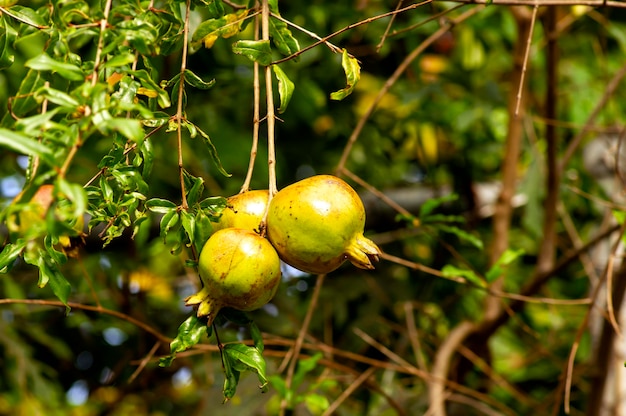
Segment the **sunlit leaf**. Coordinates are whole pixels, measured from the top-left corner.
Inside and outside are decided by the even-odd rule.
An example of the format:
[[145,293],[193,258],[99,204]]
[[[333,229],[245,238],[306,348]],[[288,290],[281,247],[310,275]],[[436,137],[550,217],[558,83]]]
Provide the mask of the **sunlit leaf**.
[[[269,21],[270,27],[270,35],[277,49],[282,55],[289,56],[299,51],[300,49],[298,41],[293,37],[292,33],[285,22],[277,18],[272,16]],[[270,2],[269,7],[271,12],[275,15],[280,17],[277,2]]]
[[177,205],[170,201],[165,199],[153,198],[146,201],[146,208],[153,212],[162,213],[166,213],[176,209]]
[[0,253],[0,273],[5,273],[11,270],[11,268],[26,246],[28,241],[22,240],[18,240],[17,242],[13,243],[6,244]]
[[71,64],[55,60],[45,53],[41,54],[28,60],[24,65],[29,68],[40,71],[50,71],[56,73],[65,78],[71,81],[83,81],[85,77],[82,71],[78,66]]
[[201,23],[193,33],[191,41],[191,46],[194,48],[198,48],[202,44],[204,44],[205,48],[211,48],[218,38],[228,38],[238,34],[241,29],[243,21],[249,12],[246,8],[237,12],[225,15],[219,18],[209,19]]
[[21,154],[38,157],[52,164],[52,157],[50,149],[38,141],[22,134],[4,128],[0,128],[0,146],[4,147]]
[[272,68],[276,77],[278,81],[278,89],[280,100],[280,105],[278,109],[278,113],[283,113],[286,109],[292,96],[294,89],[294,84],[287,76],[281,68],[277,65],[273,65]]
[[344,70],[346,77],[346,86],[342,89],[331,93],[330,98],[333,100],[342,100],[351,94],[360,78],[360,66],[357,59],[353,57],[344,49],[342,55],[342,66]]
[[196,88],[204,90],[211,88],[215,83],[214,79],[207,82],[203,80],[193,72],[189,70],[185,70],[185,82],[190,85]]
[[473,283],[480,287],[486,287],[485,281],[478,275],[473,271],[469,269],[462,269],[457,267],[453,265],[447,264],[441,270],[442,275],[447,278],[452,278],[463,277],[468,281]]
[[[266,363],[261,353],[257,348],[237,343],[235,344],[229,344],[225,345],[223,351],[224,361],[228,361],[231,368],[237,372],[248,371],[256,373],[260,383],[259,387],[263,391],[267,391]],[[227,395],[225,390],[225,397],[230,398],[234,393],[234,389],[229,389],[229,395]]]
[[506,266],[510,265],[514,261],[525,253],[525,251],[521,249],[517,250],[507,249],[500,257],[493,266],[489,269],[485,275],[486,281],[491,282],[499,277],[505,272]]
[[159,366],[164,367],[169,366],[175,357],[176,353],[185,351],[200,342],[202,338],[208,335],[208,331],[206,322],[201,320],[195,315],[191,315],[179,326],[177,335],[170,344],[170,349],[171,355],[163,358],[159,361]]
[[42,18],[36,11],[32,9],[27,7],[23,7],[19,5],[16,5],[10,8],[10,14],[14,17],[19,19],[23,23],[34,27],[40,29],[46,27],[46,22]]
[[269,65],[272,61],[271,48],[268,40],[241,40],[236,42],[231,46],[234,53],[245,56],[252,61],[264,66]]

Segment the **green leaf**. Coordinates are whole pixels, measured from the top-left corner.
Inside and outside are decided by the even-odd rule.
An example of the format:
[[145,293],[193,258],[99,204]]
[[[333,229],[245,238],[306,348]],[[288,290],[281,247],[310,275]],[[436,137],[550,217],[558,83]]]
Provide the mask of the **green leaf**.
[[204,179],[200,177],[195,177],[191,175],[185,171],[182,172],[184,173],[185,185],[188,189],[187,194],[187,201],[189,206],[193,206],[198,202],[204,190]]
[[450,278],[462,277],[480,287],[486,287],[485,281],[473,271],[468,269],[462,269],[457,267],[453,265],[447,264],[441,270],[443,277]]
[[38,13],[34,10],[30,8],[17,5],[10,8],[10,12],[12,16],[18,18],[21,22],[39,29],[42,29],[46,27],[46,23]]
[[38,141],[17,132],[2,128],[0,128],[0,146],[4,147],[21,154],[40,158],[52,166],[53,162],[51,151],[44,145]]
[[360,66],[357,59],[353,57],[348,54],[347,50],[344,49],[342,55],[342,66],[344,70],[346,77],[347,85],[342,89],[331,93],[330,98],[333,100],[342,100],[351,94],[356,84],[360,78]]
[[63,77],[71,81],[82,81],[86,78],[79,66],[55,60],[45,53],[42,54],[28,60],[24,65],[35,70],[56,72]]
[[5,19],[0,17],[0,70],[10,67],[13,63],[15,58],[15,52],[13,48],[14,43],[17,35],[16,31],[11,27]]
[[190,243],[193,243],[195,240],[195,218],[192,214],[185,210],[181,210],[180,215],[181,213],[181,222],[183,227],[189,239]]
[[190,315],[179,327],[177,336],[170,342],[170,349],[171,355],[160,359],[159,366],[164,367],[169,366],[175,357],[176,353],[185,351],[200,342],[202,337],[209,335],[209,332],[205,321],[200,320],[196,315]]
[[219,172],[226,177],[230,177],[231,176],[224,168],[220,160],[217,150],[210,139],[207,133],[200,129],[195,126],[198,132],[204,140],[211,157]]
[[215,83],[215,79],[211,80],[212,81],[207,82],[203,80],[193,72],[189,70],[185,70],[184,75],[185,73],[185,82],[190,85],[194,87],[199,89],[206,90],[212,87]]
[[[261,353],[257,348],[241,344],[226,344],[223,349],[224,361],[228,361],[231,368],[237,372],[246,371],[250,371],[257,374],[260,384],[259,388],[261,388],[263,392],[267,391],[267,387],[268,383],[266,375],[266,363]],[[225,397],[230,398],[230,397],[225,394]],[[234,389],[232,393],[234,396]]]
[[432,198],[426,201],[420,208],[419,216],[421,220],[435,210],[434,209],[445,203],[454,201],[458,199],[458,195],[454,194],[450,194],[436,198]]
[[[274,17],[271,17],[269,22],[270,24],[270,35],[277,49],[282,55],[287,56],[291,55],[299,51],[300,47],[298,41],[293,37],[292,33],[285,22]],[[274,15],[280,16],[276,5],[270,4],[270,10]]]
[[27,244],[27,241],[20,239],[14,243],[10,243],[4,246],[3,250],[0,253],[0,273],[5,273],[10,271],[15,261],[20,256]]
[[272,61],[272,53],[269,41],[267,40],[241,40],[236,42],[232,45],[232,49],[235,54],[243,55],[254,62],[256,62],[264,66],[270,65]]
[[450,226],[441,224],[436,227],[445,232],[456,235],[461,241],[467,242],[471,244],[475,247],[481,250],[485,247],[481,239],[472,234],[461,229],[455,226]]
[[157,102],[160,108],[168,108],[171,104],[168,92],[154,81],[150,75],[146,70],[142,69],[143,70],[129,71],[128,70],[128,74],[133,76],[140,81],[143,87],[147,89],[151,89],[157,93]]
[[299,360],[296,371],[294,375],[292,385],[292,389],[295,390],[301,385],[305,378],[307,374],[314,370],[317,366],[318,362],[322,357],[322,353],[318,353],[306,359]]
[[49,285],[53,293],[66,307],[66,312],[69,312],[69,308],[67,302],[71,289],[71,285],[55,265],[49,262],[49,258],[44,250],[40,248],[36,249],[36,250],[25,253],[24,259],[26,263],[36,266],[39,270],[39,278],[38,285],[41,289],[47,285]]
[[136,59],[135,55],[129,52],[125,53],[119,53],[113,56],[104,63],[103,68],[116,68],[126,66],[132,64]]
[[62,91],[56,89],[50,88],[41,88],[37,93],[37,95],[41,95],[53,103],[63,107],[67,107],[69,112],[73,112],[80,104],[78,100],[66,93]]
[[247,8],[234,13],[228,14],[222,17],[215,19],[209,19],[201,23],[194,32],[192,36],[191,43],[192,48],[199,48],[203,43],[206,48],[211,48],[215,42],[219,37],[226,38],[232,37],[240,32],[243,22],[249,11]]
[[135,119],[130,119],[119,117],[112,118],[108,118],[97,124],[98,129],[104,134],[110,133],[112,131],[117,131],[126,138],[136,143],[140,143],[144,140],[145,134],[141,122]]
[[277,65],[273,65],[272,68],[276,77],[278,81],[278,89],[280,100],[280,105],[278,109],[278,113],[283,113],[286,109],[292,96],[294,90],[294,86],[293,82],[289,79],[282,69]]
[[487,272],[485,277],[488,282],[492,282],[504,273],[506,266],[510,265],[514,261],[526,252],[522,249],[515,250],[507,249],[500,257],[496,262]]
[[263,338],[262,334],[259,328],[254,321],[251,320],[249,325],[250,329],[251,337],[254,343],[255,348],[260,352],[263,353],[264,349],[264,345]]
[[306,406],[311,413],[312,414],[323,414],[325,410],[329,407],[330,404],[327,397],[314,393],[306,393],[304,400]]

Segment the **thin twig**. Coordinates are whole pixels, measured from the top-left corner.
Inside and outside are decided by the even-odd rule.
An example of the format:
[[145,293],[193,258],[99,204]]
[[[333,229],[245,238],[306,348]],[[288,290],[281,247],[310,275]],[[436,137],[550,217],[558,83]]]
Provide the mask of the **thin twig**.
[[[383,46],[393,24],[395,20],[396,14],[395,14],[391,16],[391,17],[379,42],[376,47],[376,52],[379,53]],[[399,0],[395,10],[396,12],[400,9],[402,5],[404,0]]]
[[435,0],[426,0],[419,3],[413,4],[401,9],[385,13],[365,19],[347,26],[331,34],[319,39],[318,41],[306,47],[301,49],[293,54],[284,58],[272,62],[272,64],[278,64],[293,59],[307,51],[316,47],[321,44],[325,43],[330,39],[340,34],[362,25],[371,23],[371,22],[390,16],[411,10],[433,2]]
[[289,20],[282,18],[282,16],[272,13],[271,12],[271,16],[300,31],[315,39],[324,43],[329,49],[335,53],[342,53],[342,48],[341,48],[322,38],[318,35],[296,24]]
[[136,369],[133,373],[129,378],[127,382],[128,384],[132,383],[150,361],[162,343],[160,341],[156,341],[152,348],[148,353],[141,361]]
[[[622,1],[610,0],[540,0],[541,6],[573,6],[578,5],[596,7],[605,7],[626,8],[626,3]],[[491,5],[514,6],[534,6],[537,4],[537,0],[445,0],[455,3],[472,4]]]
[[422,354],[421,344],[419,340],[419,336],[417,332],[414,314],[414,310],[413,303],[409,301],[403,303],[404,307],[405,319],[407,331],[407,335],[413,351],[418,368],[424,371],[428,371],[426,363]]
[[22,304],[46,306],[65,308],[67,306],[73,309],[77,309],[95,312],[115,317],[122,320],[126,321],[152,335],[158,340],[169,345],[172,339],[164,335],[154,328],[147,324],[131,316],[118,311],[96,306],[88,305],[75,302],[67,302],[67,305],[60,301],[37,299],[12,299],[6,298],[4,299],[0,299],[0,305],[5,304]]
[[[429,46],[442,36],[455,25],[471,17],[481,11],[484,7],[475,7],[442,26],[425,40],[404,59],[394,72],[387,80],[363,115],[358,121],[345,146],[338,164],[335,170],[338,174],[343,172],[349,155],[352,149],[367,121],[373,113],[382,99],[413,61]],[[418,5],[426,4],[429,2],[423,2]]]
[[390,198],[385,194],[356,175],[349,170],[344,167],[341,172],[337,172],[337,174],[342,174],[348,177],[369,191],[392,208],[399,213],[408,217],[412,217],[412,214],[407,210],[398,204]]
[[528,31],[528,35],[526,43],[526,47],[521,74],[519,82],[516,105],[515,110],[515,116],[518,116],[522,98],[523,87],[531,48],[532,44],[532,37],[538,9],[538,4],[534,4],[533,10],[530,22],[530,27]]
[[434,378],[429,384],[428,394],[430,406],[429,410],[435,416],[445,416],[445,389],[446,385],[441,380],[447,379],[451,362],[450,358],[465,338],[475,329],[474,324],[468,321],[462,321],[459,325],[452,329],[446,338],[439,347],[433,364],[432,371]]
[[347,398],[358,388],[375,372],[376,368],[374,367],[370,367],[356,378],[328,408],[324,412],[321,416],[327,416],[332,415]]
[[[307,334],[312,317],[317,305],[326,274],[317,275],[316,283],[311,298],[308,309],[294,345],[293,348],[294,352],[289,365],[285,379],[285,386],[286,390],[290,390],[295,372],[295,370],[303,344],[306,333]],[[280,407],[280,415],[284,416],[288,404],[286,399],[282,399]]]

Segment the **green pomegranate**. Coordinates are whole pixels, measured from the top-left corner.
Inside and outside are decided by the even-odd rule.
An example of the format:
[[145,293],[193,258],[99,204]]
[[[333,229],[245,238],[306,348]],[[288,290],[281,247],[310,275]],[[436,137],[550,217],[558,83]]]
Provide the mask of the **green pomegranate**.
[[265,214],[269,194],[268,190],[251,190],[227,198],[227,206],[222,212],[219,222],[213,224],[214,231],[226,228],[239,228],[251,230],[257,230]]
[[267,221],[267,236],[283,261],[303,271],[311,273],[327,273],[336,269],[346,260],[363,269],[373,269],[372,260],[378,261],[380,250],[373,242],[363,236],[365,213],[363,205],[357,193],[344,181],[337,177],[329,175],[317,175],[300,181],[284,188],[273,197],[270,204]]
[[275,294],[281,279],[280,261],[276,252],[268,240],[249,230],[234,228],[228,228],[215,232],[204,245],[199,258],[199,267],[200,277],[203,283],[203,288],[196,294],[185,299],[187,306],[197,306],[197,317],[207,316],[210,326],[220,310],[225,307],[233,308],[244,311],[249,311],[257,309],[269,302]]

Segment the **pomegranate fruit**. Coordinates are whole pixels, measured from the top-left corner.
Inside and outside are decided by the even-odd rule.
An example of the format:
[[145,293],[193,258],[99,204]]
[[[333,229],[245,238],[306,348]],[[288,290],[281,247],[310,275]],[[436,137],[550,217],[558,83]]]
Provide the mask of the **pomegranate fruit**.
[[344,181],[337,177],[329,175],[317,175],[292,184],[279,191],[270,202],[267,221],[267,236],[283,261],[296,268],[309,273],[327,273],[336,269],[346,260],[363,269],[373,269],[372,260],[378,261],[380,250],[372,241],[363,236],[365,217],[364,207],[357,193]]
[[252,230],[258,230],[260,224],[266,211],[268,198],[269,194],[268,190],[251,190],[227,198],[227,206],[222,212],[219,222],[213,224],[213,230],[215,231],[226,228],[238,228]]
[[216,232],[208,239],[200,253],[199,262],[199,271],[203,286],[199,292],[185,299],[186,305],[191,306],[197,306],[197,317],[207,316],[210,326],[222,307],[228,307],[244,311],[250,311],[259,308],[269,302],[275,294],[281,279],[280,261],[276,252],[268,240],[249,230],[234,228],[227,228]]

